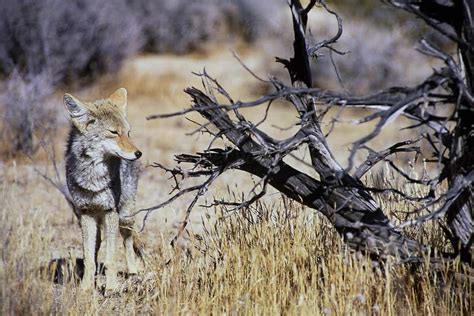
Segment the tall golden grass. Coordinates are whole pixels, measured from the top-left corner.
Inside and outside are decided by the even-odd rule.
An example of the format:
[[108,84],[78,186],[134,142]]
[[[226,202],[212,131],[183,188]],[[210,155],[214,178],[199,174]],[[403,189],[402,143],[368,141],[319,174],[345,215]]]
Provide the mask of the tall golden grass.
[[[199,236],[190,234],[186,251],[172,248],[160,232],[161,228],[157,224],[146,227],[147,263],[138,277],[124,278],[119,293],[108,297],[101,295],[99,290],[91,294],[81,292],[74,280],[65,280],[63,284],[54,284],[54,269],[48,269],[52,245],[71,243],[76,247],[58,255],[70,262],[80,255],[79,229],[59,197],[45,199],[46,195],[54,195],[48,187],[37,192],[39,183],[29,175],[18,174],[15,166],[9,166],[7,173],[13,179],[2,183],[1,194],[3,205],[1,212],[2,228],[1,235],[2,247],[0,272],[2,314],[48,314],[52,313],[71,314],[140,314],[144,313],[167,314],[317,314],[443,315],[468,313],[472,290],[468,285],[452,280],[453,264],[445,267],[446,273],[432,274],[428,265],[415,269],[389,261],[383,264],[376,264],[369,259],[346,248],[340,238],[326,221],[313,211],[305,209],[278,196],[272,204],[260,203],[241,213],[220,218],[212,225],[206,225]],[[413,234],[417,239],[436,244],[439,234]],[[103,281],[100,277],[98,283],[99,288]]]
[[[148,256],[139,276],[127,277],[123,273],[121,287],[116,294],[107,297],[101,294],[102,275],[98,277],[98,290],[91,293],[80,292],[76,278],[66,278],[61,282],[55,282],[55,266],[50,263],[61,259],[71,265],[82,256],[80,230],[76,220],[62,196],[36,173],[32,163],[25,159],[0,161],[0,314],[229,314],[291,314],[332,315],[352,314],[409,315],[432,315],[469,314],[473,288],[468,284],[451,277],[462,268],[455,262],[446,265],[434,275],[428,264],[417,267],[399,264],[394,259],[378,265],[365,256],[348,249],[328,222],[313,210],[306,209],[274,192],[261,202],[237,214],[224,214],[219,210],[206,211],[199,207],[194,213],[187,237],[175,249],[169,245],[188,201],[186,197],[164,210],[157,210],[150,218],[141,236],[145,243]],[[157,57],[155,69],[148,56],[138,60],[125,71],[120,80],[112,83],[115,89],[119,84],[129,88],[129,114],[133,129],[132,136],[144,153],[144,164],[156,161],[171,165],[173,153],[201,151],[207,140],[183,135],[194,125],[181,119],[148,122],[143,119],[145,115],[180,109],[190,103],[188,97],[180,92],[184,86],[199,82],[181,71],[200,70],[205,62],[199,57],[186,57],[172,63],[164,57]],[[165,174],[146,167],[140,181],[138,208],[147,207],[167,198],[170,186]],[[251,90],[239,67],[222,66],[236,64],[227,53],[225,58],[214,55],[212,64],[216,73],[238,98],[249,98],[255,91]],[[249,183],[249,178],[233,172],[225,177],[209,195],[221,196],[238,192]],[[419,241],[445,249],[447,242],[432,224],[421,229],[411,228],[405,232]],[[395,196],[385,195],[377,198],[392,220],[403,219],[409,204]],[[339,155],[347,142],[348,126],[329,138]],[[82,93],[85,100],[108,94],[109,85],[95,87]],[[283,107],[276,107],[279,126],[286,126],[295,119]],[[64,126],[54,139],[59,156],[67,130]],[[51,172],[51,165],[42,157],[35,162],[37,170]],[[413,194],[422,194],[417,187],[401,188]],[[365,179],[376,184],[383,180],[374,176]],[[383,177],[384,181],[398,182],[397,178]],[[126,270],[123,255],[120,260],[121,270]],[[149,67],[140,70],[141,61]],[[152,77],[162,78],[151,84]],[[103,261],[102,250],[98,261]],[[388,133],[384,139],[394,136]]]

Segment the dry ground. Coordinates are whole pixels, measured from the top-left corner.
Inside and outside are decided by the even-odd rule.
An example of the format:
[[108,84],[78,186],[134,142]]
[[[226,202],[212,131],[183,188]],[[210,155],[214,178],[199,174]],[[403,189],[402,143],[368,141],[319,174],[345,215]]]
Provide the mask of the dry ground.
[[[375,266],[366,258],[349,252],[325,220],[315,213],[283,199],[279,194],[272,192],[245,217],[235,216],[218,219],[221,215],[198,207],[193,214],[189,240],[183,240],[177,250],[168,246],[190,198],[185,198],[151,215],[141,236],[148,252],[147,263],[139,277],[125,279],[120,293],[106,298],[97,291],[91,296],[80,292],[74,282],[53,283],[51,271],[45,269],[51,260],[62,258],[69,262],[82,256],[79,225],[61,195],[35,173],[33,164],[26,159],[0,161],[0,215],[1,219],[0,304],[2,314],[53,314],[143,314],[223,314],[405,314],[442,315],[467,313],[471,289],[439,280],[431,281],[428,272],[410,273],[408,268],[389,263],[383,266]],[[163,172],[146,166],[154,161],[172,167],[174,154],[195,152],[205,148],[207,137],[200,135],[185,136],[196,126],[183,118],[147,121],[146,115],[180,110],[190,104],[189,97],[181,91],[189,85],[199,86],[201,81],[189,72],[205,69],[220,81],[236,99],[247,100],[263,92],[263,87],[243,70],[227,48],[209,55],[165,56],[142,56],[128,63],[117,78],[76,93],[83,99],[92,99],[105,96],[121,85],[129,89],[129,117],[133,129],[132,137],[144,154],[142,159],[144,167],[137,199],[139,208],[152,206],[167,198],[172,184]],[[255,179],[239,173],[231,173],[223,178],[207,195],[208,200],[214,196],[228,197],[230,192],[244,192]],[[368,129],[344,124],[328,139],[339,159],[347,157],[347,145]],[[264,76],[271,56],[242,49],[237,50],[248,67]],[[289,126],[296,121],[296,114],[283,104],[275,104],[269,121],[281,127]],[[438,231],[428,228],[408,232],[424,242],[443,244]],[[408,205],[392,197],[380,197],[383,207],[394,216]],[[406,135],[393,128],[371,145],[382,148],[389,141]],[[67,129],[65,123],[55,138],[57,152],[61,155]],[[36,163],[37,169],[53,174],[51,164],[39,154]],[[292,131],[282,132],[268,124],[264,128],[279,138]],[[263,111],[253,110],[246,113],[253,118],[261,117]],[[126,266],[121,258],[122,270]],[[310,171],[300,164],[299,168]]]

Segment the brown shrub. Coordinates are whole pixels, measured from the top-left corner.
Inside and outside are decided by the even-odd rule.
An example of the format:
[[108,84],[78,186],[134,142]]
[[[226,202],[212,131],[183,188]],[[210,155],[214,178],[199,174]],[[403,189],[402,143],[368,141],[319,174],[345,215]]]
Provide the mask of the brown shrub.
[[47,72],[51,77],[53,83],[84,77],[94,77],[101,73],[116,71],[125,58],[134,53],[141,47],[140,28],[134,16],[128,13],[128,8],[124,1],[115,1],[75,0],[71,1],[51,0],[22,0],[16,1],[0,0],[0,64],[0,74],[9,75],[15,70],[25,74],[37,74]]

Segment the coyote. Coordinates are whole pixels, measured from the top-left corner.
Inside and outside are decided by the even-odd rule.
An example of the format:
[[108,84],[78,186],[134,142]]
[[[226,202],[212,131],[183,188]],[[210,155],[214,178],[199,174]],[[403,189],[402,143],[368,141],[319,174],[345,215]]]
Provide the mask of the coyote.
[[126,118],[127,92],[125,88],[120,88],[109,97],[105,99],[92,102],[84,102],[69,94],[64,94],[64,105],[70,116],[71,126],[65,157],[66,163],[66,176],[67,186],[71,196],[74,211],[79,218],[82,232],[84,260],[85,269],[81,287],[85,289],[93,289],[97,264],[97,255],[101,241],[100,227],[103,223],[105,230],[106,254],[106,290],[114,290],[117,286],[117,272],[116,259],[117,237],[119,230],[124,240],[128,273],[137,274],[137,265],[135,252],[140,255],[140,249],[134,241],[133,231],[134,219],[128,216],[134,211],[139,169],[139,164],[137,160],[142,154],[130,140],[130,126]]

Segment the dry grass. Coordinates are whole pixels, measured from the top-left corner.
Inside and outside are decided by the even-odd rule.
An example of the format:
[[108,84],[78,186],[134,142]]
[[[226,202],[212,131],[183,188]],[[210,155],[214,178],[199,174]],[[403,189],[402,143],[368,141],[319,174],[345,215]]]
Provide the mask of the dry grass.
[[[1,222],[0,303],[2,314],[143,314],[333,314],[410,314],[439,315],[468,313],[472,289],[438,275],[435,279],[426,268],[411,272],[408,267],[389,262],[382,266],[375,266],[366,258],[348,251],[330,225],[316,213],[285,200],[273,191],[259,204],[243,214],[217,219],[223,214],[198,208],[193,215],[188,239],[182,240],[177,250],[169,246],[188,199],[182,199],[164,210],[158,210],[150,218],[142,235],[149,255],[142,272],[137,278],[123,279],[121,293],[106,298],[98,292],[88,295],[81,292],[74,281],[55,284],[47,267],[51,260],[61,258],[71,262],[82,256],[79,226],[61,195],[38,176],[27,160],[0,161],[0,218]],[[185,132],[192,130],[193,124],[180,118],[157,121],[145,121],[146,115],[181,109],[189,104],[189,98],[181,91],[186,85],[199,85],[199,80],[188,74],[190,70],[199,71],[204,66],[224,84],[234,96],[246,99],[259,92],[251,88],[254,84],[224,48],[221,53],[210,56],[197,55],[177,57],[142,56],[127,65],[117,81],[107,82],[81,93],[86,100],[105,95],[119,85],[129,88],[130,119],[133,129],[132,136],[145,154],[143,160],[145,164],[157,161],[171,166],[173,154],[198,151],[207,143],[205,137],[185,136]],[[151,168],[144,168],[138,195],[138,208],[147,207],[164,200],[168,195],[170,184],[163,173]],[[229,191],[237,193],[249,186],[253,178],[237,173],[233,173],[224,177],[206,196],[229,196]],[[339,158],[346,157],[345,144],[365,130],[346,125],[332,135],[330,141]],[[437,230],[429,229],[410,232],[414,237],[428,243],[445,245]],[[288,126],[297,116],[280,104],[274,108],[273,121],[278,121],[280,126]],[[265,73],[263,59],[269,60],[267,56],[241,51],[244,61],[257,71]],[[403,202],[389,197],[382,197],[381,202],[391,215],[397,215],[407,207]],[[55,141],[58,153],[62,151],[66,128],[62,128]],[[43,159],[38,159],[37,168],[51,172],[51,166]],[[388,131],[383,137],[384,142],[400,136]],[[250,115],[256,117],[262,114],[254,110]],[[273,134],[279,132],[268,125]],[[383,141],[372,146],[384,146]],[[101,251],[98,260],[104,260]],[[121,259],[122,270],[126,266]]]

